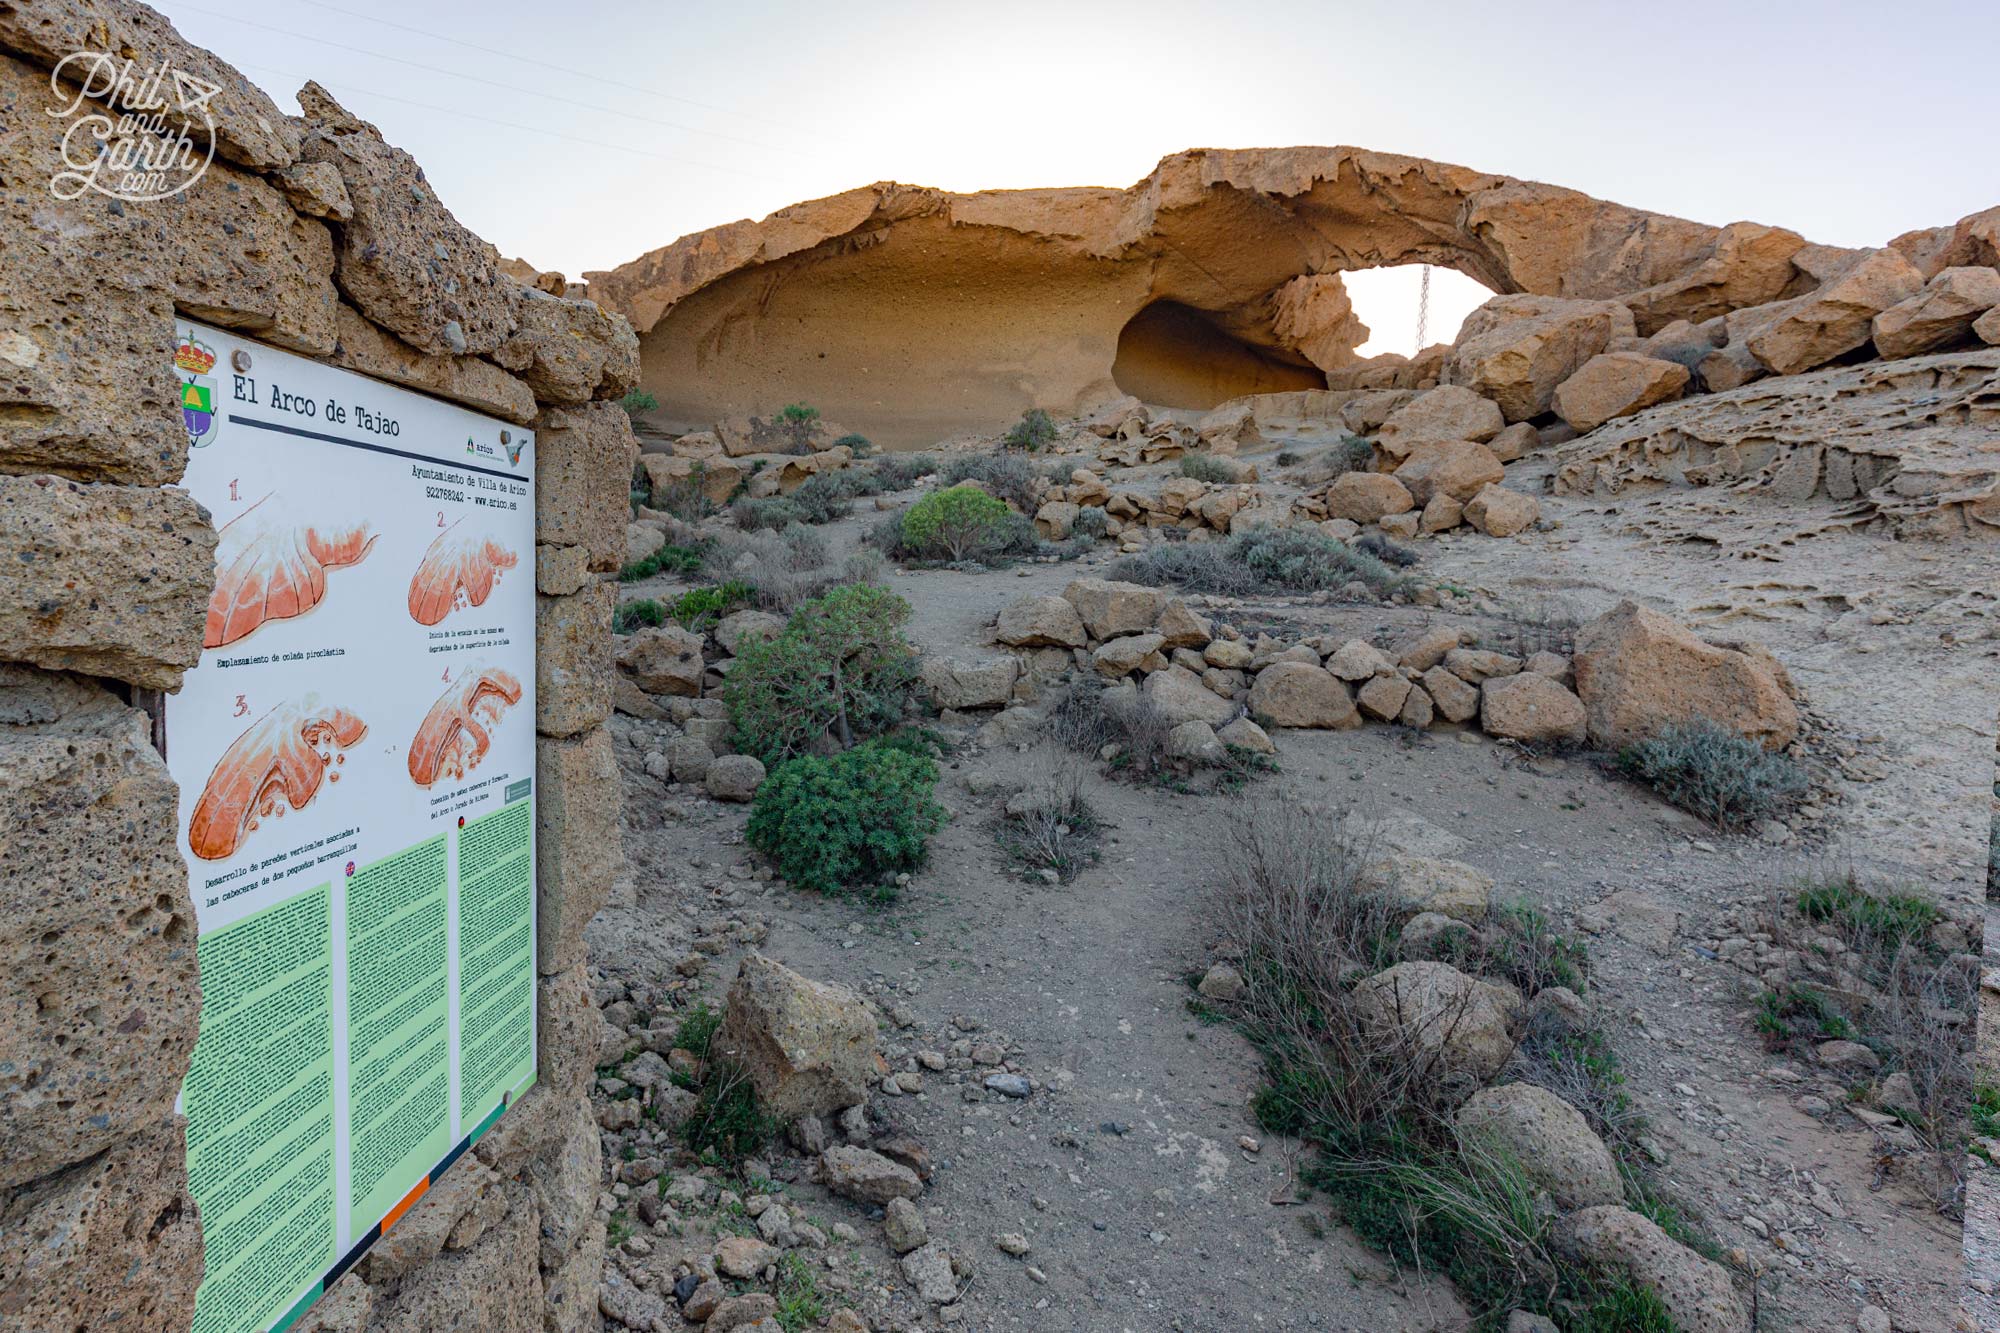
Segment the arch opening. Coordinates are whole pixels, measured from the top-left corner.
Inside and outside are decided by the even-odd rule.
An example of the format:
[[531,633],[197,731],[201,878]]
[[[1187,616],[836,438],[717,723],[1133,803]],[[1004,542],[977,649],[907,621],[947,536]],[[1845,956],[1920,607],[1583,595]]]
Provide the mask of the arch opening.
[[1157,406],[1205,410],[1240,395],[1326,388],[1325,374],[1299,357],[1276,348],[1252,344],[1224,329],[1207,313],[1173,300],[1153,301],[1131,318],[1120,332],[1111,376],[1118,389]]

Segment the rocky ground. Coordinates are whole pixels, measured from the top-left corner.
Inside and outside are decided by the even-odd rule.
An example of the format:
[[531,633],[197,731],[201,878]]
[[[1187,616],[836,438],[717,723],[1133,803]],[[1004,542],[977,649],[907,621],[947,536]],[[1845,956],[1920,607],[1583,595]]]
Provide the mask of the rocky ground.
[[[1885,1166],[1881,1136],[1846,1107],[1847,1086],[1831,1071],[1765,1055],[1751,1024],[1746,922],[1806,869],[1835,862],[1965,904],[1979,896],[1967,799],[1993,743],[1964,722],[1964,700],[1991,689],[1992,599],[1955,588],[1949,550],[1840,533],[1749,560],[1713,542],[1659,536],[1664,502],[1544,501],[1557,525],[1503,542],[1475,533],[1421,541],[1423,574],[1463,589],[1461,618],[1433,608],[1310,598],[1254,598],[1196,609],[1271,633],[1394,640],[1445,617],[1479,631],[1560,603],[1587,617],[1629,594],[1774,647],[1801,685],[1833,785],[1825,820],[1746,839],[1720,835],[1579,757],[1536,757],[1468,730],[1279,731],[1280,769],[1236,796],[1183,796],[1088,775],[1085,792],[1110,825],[1099,862],[1066,886],[1025,879],[996,848],[991,827],[1008,795],[1056,762],[1032,730],[965,727],[939,795],[954,815],[922,870],[886,911],[778,887],[742,841],[743,808],[647,771],[670,726],[616,718],[633,892],[592,927],[600,1000],[644,1036],[701,995],[716,1004],[747,949],[868,995],[881,1012],[890,1073],[853,1140],[915,1140],[931,1167],[917,1212],[954,1267],[948,1300],[928,1300],[897,1258],[882,1211],[828,1194],[791,1147],[768,1162],[821,1293],[880,1328],[1457,1328],[1464,1316],[1441,1282],[1389,1269],[1316,1207],[1297,1179],[1301,1149],[1261,1134],[1245,1105],[1259,1083],[1256,1055],[1227,1027],[1204,1025],[1188,1010],[1189,984],[1216,945],[1210,909],[1218,833],[1241,801],[1297,802],[1355,815],[1490,874],[1502,896],[1535,904],[1592,940],[1592,1006],[1611,1031],[1667,1179],[1756,1286],[1762,1328],[1948,1330],[1959,1298],[1958,1230],[1908,1164]],[[931,655],[981,654],[1004,603],[1102,570],[1109,551],[1071,563],[1029,563],[1009,572],[908,571],[890,580],[914,608],[910,637]],[[634,1233],[612,1252],[606,1293],[661,1297],[679,1267],[708,1263],[718,1216],[737,1230],[765,1201],[737,1180],[708,1187],[664,1221],[635,1223],[629,1177],[606,1197]],[[607,1129],[607,1160],[624,1176],[678,1172],[664,1144]],[[824,529],[838,553],[877,519],[864,502],[857,516]],[[646,1327],[654,1306],[606,1297],[612,1326]],[[1029,1095],[992,1090],[992,1071],[1021,1074]]]

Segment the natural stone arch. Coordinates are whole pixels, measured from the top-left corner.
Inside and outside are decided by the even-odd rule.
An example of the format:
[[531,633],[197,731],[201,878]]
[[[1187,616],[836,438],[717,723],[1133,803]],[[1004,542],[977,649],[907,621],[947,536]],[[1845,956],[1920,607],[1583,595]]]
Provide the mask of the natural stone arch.
[[[1351,316],[1339,272],[1417,262],[1452,267],[1498,292],[1633,300],[1642,333],[1678,317],[1700,318],[1783,294],[1802,237],[1745,223],[1721,229],[1618,205],[1568,190],[1431,161],[1349,148],[1190,151],[1168,158],[1131,189],[1045,189],[957,194],[884,182],[690,236],[610,272],[589,274],[591,296],[626,315],[643,336],[644,383],[662,402],[658,425],[685,430],[803,400],[886,444],[921,444],[966,428],[991,428],[1030,406],[1077,413],[1118,395],[1121,340],[1138,319],[1146,382],[1174,388],[1187,405],[1201,406],[1225,383],[1288,388],[1347,363],[1367,331]],[[1176,341],[1190,358],[1207,348],[1226,364],[1204,366],[1169,355]]]

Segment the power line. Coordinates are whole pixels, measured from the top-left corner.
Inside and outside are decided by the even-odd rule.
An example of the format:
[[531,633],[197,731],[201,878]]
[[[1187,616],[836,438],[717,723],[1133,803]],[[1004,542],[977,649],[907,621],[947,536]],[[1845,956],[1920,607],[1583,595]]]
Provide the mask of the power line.
[[[602,139],[593,139],[567,134],[544,127],[518,124],[453,108],[434,105],[395,95],[359,88],[343,81],[337,85],[351,94],[394,102],[440,114],[458,117],[516,131],[541,135],[583,145],[614,150],[622,156],[635,156],[762,181],[773,181],[777,178],[610,143]],[[286,79],[309,79],[313,76],[285,70],[257,62],[243,61],[242,66]]]
[[259,22],[224,12],[205,9],[196,5],[177,3],[177,8],[234,22],[253,28],[330,48],[381,60],[518,94],[522,93],[616,117],[627,118],[688,133],[715,138],[774,152],[771,145],[675,122],[635,115],[618,109],[599,105],[460,72]]
[[441,42],[606,85],[782,129],[786,127],[770,120],[721,106],[650,88],[608,81],[601,73],[580,70],[499,48],[492,47],[328,3],[323,0],[297,0],[298,3]]

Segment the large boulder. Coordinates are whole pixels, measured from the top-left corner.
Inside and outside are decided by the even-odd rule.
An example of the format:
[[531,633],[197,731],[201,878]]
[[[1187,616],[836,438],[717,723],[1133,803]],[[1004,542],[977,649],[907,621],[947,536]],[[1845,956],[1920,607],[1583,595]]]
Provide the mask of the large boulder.
[[651,492],[657,502],[664,493],[680,487],[698,487],[710,502],[718,504],[728,500],[743,480],[746,471],[737,463],[728,459],[700,459],[681,456],[647,453],[639,459],[647,474]]
[[1679,396],[1690,381],[1690,371],[1682,364],[1634,352],[1607,352],[1594,357],[1558,387],[1552,403],[1557,414],[1579,433],[1587,432],[1609,420],[1628,415]]
[[1790,375],[1813,369],[1869,342],[1875,317],[1915,294],[1925,285],[1922,273],[1896,250],[1884,249],[1872,251],[1809,294],[1776,307],[1739,340],[1735,329],[1754,316],[1731,317],[1732,342],[1743,341],[1757,360],[1777,374]]
[[1373,889],[1393,897],[1407,913],[1438,915],[1470,925],[1481,925],[1488,917],[1495,880],[1475,867],[1459,861],[1393,850],[1364,866],[1363,880]]
[[1557,387],[1616,338],[1637,336],[1632,312],[1619,302],[1518,294],[1495,297],[1467,316],[1446,367],[1446,380],[1452,384],[1466,386],[1498,404],[1507,422],[1528,420],[1550,410]]
[[1922,290],[1875,316],[1871,333],[1877,351],[1883,358],[1902,358],[1943,350],[1971,338],[1974,323],[1988,311],[2000,306],[2000,272],[1988,267],[1963,266],[1944,269],[1928,281]]
[[1675,1328],[1688,1333],[1745,1333],[1753,1327],[1726,1269],[1673,1240],[1652,1220],[1615,1204],[1605,1204],[1581,1210],[1558,1223],[1556,1244],[1574,1259],[1624,1277],[1656,1293],[1671,1315]]
[[[1462,507],[1462,517],[1477,530],[1489,536],[1501,538],[1514,536],[1532,526],[1540,517],[1539,501],[1533,496],[1493,483],[1481,487]],[[1449,495],[1433,496],[1433,504],[1443,501],[1455,503]]]
[[1509,1028],[1523,1007],[1519,993],[1509,987],[1470,977],[1446,963],[1431,961],[1406,962],[1360,981],[1352,993],[1363,1023],[1377,1039],[1407,1042],[1412,1049],[1434,1062],[1436,1075],[1453,1080],[1482,1083],[1496,1075],[1512,1056],[1516,1044]]
[[1480,726],[1489,735],[1534,744],[1575,744],[1584,741],[1587,731],[1587,712],[1581,700],[1553,678],[1534,672],[1522,672],[1484,680],[1480,688]]
[[1161,589],[1128,583],[1096,579],[1078,579],[1069,584],[1063,595],[1077,610],[1090,636],[1101,639],[1142,632],[1152,627],[1170,594]]
[[703,781],[711,796],[720,800],[742,803],[752,800],[768,774],[762,762],[753,756],[736,754],[718,756],[708,768]]
[[865,1000],[846,988],[812,980],[754,951],[743,959],[727,997],[724,1019],[710,1053],[737,1064],[750,1079],[765,1111],[785,1123],[807,1115],[821,1115],[863,1103],[879,1068],[875,1020]]
[[1401,480],[1387,474],[1371,472],[1349,472],[1337,479],[1325,492],[1326,509],[1330,516],[1365,525],[1388,515],[1407,512],[1416,505],[1411,493]]
[[1560,1209],[1568,1211],[1600,1205],[1623,1203],[1624,1193],[1619,1171],[1608,1149],[1576,1108],[1546,1089],[1524,1082],[1482,1088],[1458,1111],[1454,1123],[1461,1142],[1498,1154],[1516,1165],[1531,1182],[1547,1190]]
[[690,697],[699,695],[704,671],[703,640],[700,635],[676,625],[642,628],[625,637],[618,650],[618,664],[641,690],[649,694]]
[[1177,725],[1189,721],[1202,721],[1213,727],[1220,727],[1234,719],[1239,711],[1236,704],[1208,689],[1200,676],[1179,664],[1147,675],[1142,691],[1144,700],[1160,711],[1171,724]]
[[1467,441],[1449,441],[1419,445],[1395,472],[1394,479],[1406,487],[1416,505],[1426,505],[1435,495],[1448,495],[1460,501],[1468,501],[1485,486],[1501,482],[1505,475],[1504,467],[1487,446]]
[[999,613],[995,637],[1001,644],[1017,647],[1082,647],[1089,636],[1075,602],[1064,597],[1041,595],[1026,595],[1009,602]]
[[926,655],[921,662],[921,675],[926,690],[939,708],[962,709],[1001,707],[1009,703],[1020,668],[1019,659],[1010,655],[1002,655],[971,661]]
[[1381,426],[1375,442],[1387,457],[1398,460],[1405,458],[1416,445],[1453,440],[1488,441],[1500,433],[1505,424],[1499,405],[1470,389],[1457,385],[1442,385],[1421,394],[1389,414]]
[[1593,744],[1609,749],[1645,740],[1665,725],[1707,719],[1776,750],[1790,744],[1799,728],[1798,712],[1777,674],[1759,657],[1706,643],[1677,622],[1627,600],[1583,627],[1578,633],[1573,665],[1577,693],[1587,712],[1587,735]]
[[1307,728],[1349,728],[1361,726],[1361,718],[1346,684],[1321,666],[1297,661],[1277,661],[1260,672],[1252,685],[1247,702],[1250,713],[1267,726]]

